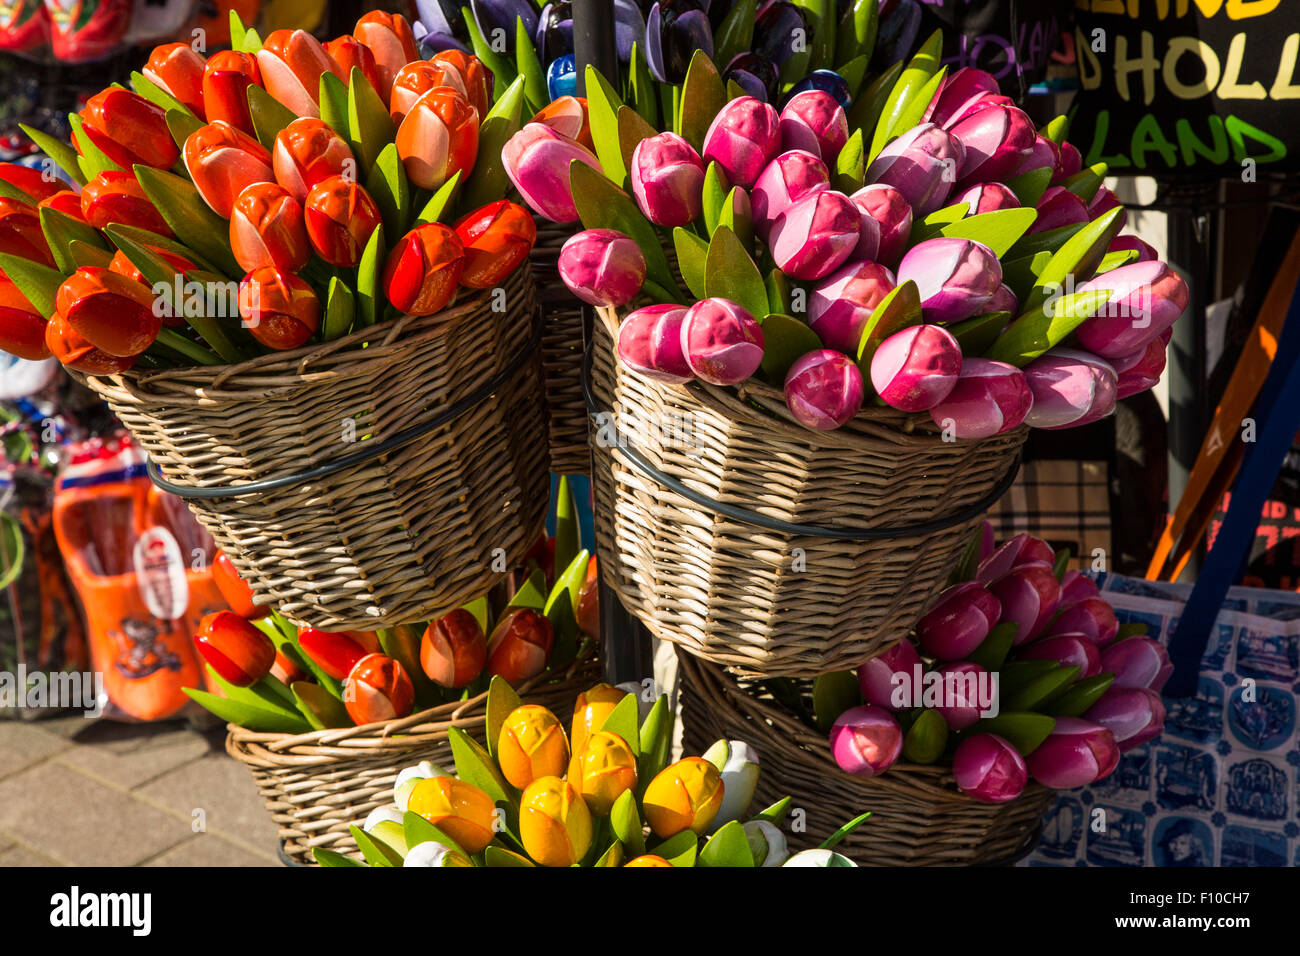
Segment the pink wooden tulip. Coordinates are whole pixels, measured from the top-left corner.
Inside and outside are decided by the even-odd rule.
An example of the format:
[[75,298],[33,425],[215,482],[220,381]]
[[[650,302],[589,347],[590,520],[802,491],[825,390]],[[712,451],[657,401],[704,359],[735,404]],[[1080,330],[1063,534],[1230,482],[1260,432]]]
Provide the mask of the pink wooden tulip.
[[986,803],[1006,803],[1019,797],[1027,784],[1028,772],[1025,760],[1008,741],[996,735],[985,733],[970,735],[959,744],[953,756],[953,773],[957,788],[972,799]]
[[1096,646],[1089,638],[1082,634],[1062,633],[1034,641],[1017,653],[1016,659],[1021,660],[1039,659],[1056,661],[1064,667],[1079,667],[1078,679],[1094,676],[1100,672],[1100,655]]
[[979,358],[965,358],[956,385],[944,401],[930,410],[931,417],[940,428],[949,429],[958,440],[986,438],[1016,428],[1022,423],[1032,404],[1032,396],[1021,370],[1005,363]]
[[950,204],[968,203],[968,216],[972,216],[1021,206],[1019,200],[1009,188],[999,183],[983,183],[972,186],[952,198]]
[[683,354],[690,369],[697,377],[712,384],[722,386],[739,384],[757,371],[763,357],[764,343],[761,327],[745,309],[736,303],[723,298],[706,298],[691,306],[683,318],[680,331]]
[[702,189],[706,167],[693,147],[683,138],[675,133],[665,132],[642,140],[633,151],[630,175],[633,194],[640,210],[654,224],[667,227],[685,226],[700,216],[702,209]]
[[1030,774],[1035,780],[1053,789],[1072,789],[1088,785],[1105,778],[1115,769],[1119,759],[1119,752],[1114,736],[1110,730],[1093,722],[1076,718],[1060,717],[1048,738],[1025,759]]
[[814,192],[829,189],[829,173],[826,164],[813,153],[802,150],[791,150],[780,155],[766,166],[755,182],[751,196],[751,208],[755,231],[764,241],[768,240],[771,228],[778,216],[786,211],[795,202]]
[[1079,197],[1060,186],[1053,186],[1048,188],[1040,199],[1037,207],[1038,217],[1028,230],[1028,234],[1036,234],[1068,226],[1081,224],[1090,221],[1087,207]]
[[894,678],[896,674],[905,674],[909,684],[914,678],[914,668],[922,663],[920,656],[910,640],[904,638],[859,667],[857,673],[862,694],[867,703],[892,711],[910,709],[910,702],[902,707],[895,706],[893,702],[895,687]]
[[976,580],[986,585],[990,584],[1003,576],[1012,569],[1031,564],[1045,564],[1051,567],[1055,560],[1054,552],[1046,542],[1026,533],[1021,533],[1009,539],[991,553],[982,559],[976,574]]
[[935,603],[916,624],[917,641],[928,655],[947,661],[961,660],[975,651],[986,638],[1001,616],[1001,604],[997,597],[977,582],[967,582],[953,586],[941,593]]
[[[877,254],[873,257],[864,255],[860,258],[871,258],[884,265],[892,267],[898,263],[906,248],[913,220],[912,208],[901,192],[884,182],[865,186],[850,196],[851,201],[879,225],[879,240]],[[859,250],[855,250],[854,257],[859,258]]]
[[752,186],[765,166],[780,152],[781,140],[778,114],[770,105],[752,97],[746,96],[729,101],[716,116],[706,134],[703,147],[704,162],[716,161],[725,172],[731,184],[748,188]]
[[879,397],[889,406],[907,412],[928,411],[947,397],[957,383],[962,363],[961,349],[954,337],[940,326],[928,324],[910,327],[892,335],[881,344],[872,358],[870,369],[872,383]]
[[646,263],[644,255],[636,242],[622,233],[609,229],[591,229],[576,233],[564,243],[557,261],[557,269],[567,288],[581,300],[593,305],[614,307],[626,304],[639,294],[646,278]]
[[889,270],[875,262],[850,262],[825,278],[814,287],[808,299],[807,319],[810,326],[826,346],[851,354],[855,353],[863,330],[875,308],[895,286],[894,276]]
[[1076,330],[1075,336],[1083,347],[1105,358],[1130,355],[1144,349],[1147,344],[1173,325],[1188,305],[1189,293],[1186,282],[1164,262],[1135,262],[1100,275],[1079,287],[1080,292],[1103,290],[1111,291],[1110,300]]
[[927,111],[924,120],[941,127],[964,106],[977,98],[987,94],[999,94],[999,86],[996,79],[990,74],[982,70],[968,67],[962,67],[952,73],[945,79],[938,95]]
[[1023,370],[1034,400],[1033,405],[1025,420],[1032,428],[1055,429],[1087,425],[1114,412],[1116,400],[1116,372],[1108,363],[1089,353],[1066,349],[1054,349],[1031,362]]
[[656,304],[636,310],[626,317],[619,328],[618,353],[623,363],[633,370],[649,378],[670,384],[681,384],[694,377],[682,351],[681,325],[687,311],[685,306],[666,304]]
[[1016,623],[1017,629],[1012,645],[1019,647],[1035,639],[1050,621],[1060,602],[1060,587],[1051,567],[1045,564],[1031,564],[1015,568],[989,585],[989,589],[1001,603],[1000,623]]
[[502,164],[510,180],[534,212],[554,222],[569,223],[579,219],[570,185],[569,171],[571,162],[577,160],[601,172],[601,167],[595,156],[575,141],[569,140],[550,127],[540,123],[529,123],[507,141],[501,153]]
[[959,180],[965,184],[1000,181],[1012,177],[1032,151],[1037,133],[1032,120],[1021,110],[1013,106],[998,105],[970,113],[948,129],[963,144],[964,158],[959,171]]
[[[1047,636],[1069,633],[1081,634],[1099,647],[1107,646],[1117,635],[1119,625],[1111,605],[1098,596],[1090,596],[1071,601],[1063,583],[1061,604],[1057,615],[1047,629]],[[1079,587],[1072,582],[1070,594],[1078,593]]]
[[1095,582],[1080,571],[1072,569],[1066,572],[1061,583],[1062,592],[1061,597],[1061,607],[1067,607],[1089,598],[1099,597],[1100,592]]
[[828,349],[810,352],[799,359],[790,367],[783,385],[787,405],[793,416],[806,427],[822,430],[838,428],[850,420],[860,409],[865,395],[861,373],[856,363],[843,353]]
[[842,770],[859,777],[873,777],[888,770],[898,758],[902,748],[903,734],[895,718],[887,710],[871,705],[862,705],[846,711],[835,720],[830,735],[830,743],[833,756]]
[[1159,260],[1159,256],[1154,247],[1137,237],[1130,235],[1119,235],[1108,245],[1108,252],[1135,250],[1139,253],[1136,262]]
[[1172,674],[1173,668],[1165,646],[1150,637],[1134,636],[1112,644],[1101,653],[1101,671],[1115,674],[1114,687],[1145,687],[1157,692],[1161,690]]
[[1002,283],[1002,268],[994,252],[983,244],[969,239],[942,237],[921,242],[908,251],[900,263],[897,276],[900,284],[909,279],[916,282],[926,320],[933,322],[954,322],[984,313]]
[[1085,719],[1095,723],[1111,731],[1121,753],[1129,751],[1160,735],[1163,731],[1166,717],[1166,709],[1159,694],[1147,688],[1120,688],[1112,686],[1102,696],[1085,714]]
[[841,193],[825,188],[805,196],[791,205],[775,219],[769,234],[769,247],[776,264],[791,277],[804,280],[820,279],[834,271],[847,260],[857,246],[860,236],[860,211]]
[[943,703],[934,708],[953,732],[964,730],[977,724],[981,717],[982,711],[978,691],[979,682],[986,673],[986,668],[971,662],[963,661],[941,665],[937,670],[945,677]]
[[1153,388],[1159,381],[1166,365],[1167,357],[1167,344],[1158,337],[1150,341],[1140,353],[1116,358],[1114,362],[1118,373],[1117,388],[1117,398],[1122,399]]
[[814,89],[795,94],[781,111],[779,126],[786,149],[802,149],[819,156],[829,165],[834,163],[850,135],[844,110],[836,99],[825,91]]
[[872,183],[883,183],[894,186],[908,201],[916,218],[924,217],[944,206],[958,179],[958,174],[965,160],[965,148],[955,136],[931,124],[921,124],[885,146],[867,171],[867,180]]

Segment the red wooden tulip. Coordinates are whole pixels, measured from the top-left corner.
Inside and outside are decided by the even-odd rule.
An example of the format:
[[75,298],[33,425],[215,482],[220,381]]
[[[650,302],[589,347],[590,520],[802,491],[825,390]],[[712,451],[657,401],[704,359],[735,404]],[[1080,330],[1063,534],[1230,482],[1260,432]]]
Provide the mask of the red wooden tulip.
[[554,634],[550,621],[537,611],[527,608],[515,608],[508,611],[499,619],[490,636],[488,646],[488,671],[515,685],[544,671],[554,640]]
[[39,221],[36,207],[5,197],[0,197],[0,253],[13,255],[52,267],[54,262]]
[[536,224],[529,212],[517,204],[504,200],[498,200],[464,216],[455,224],[455,232],[464,249],[465,265],[460,281],[469,288],[484,289],[497,285],[518,268],[528,256],[536,240]]
[[322,180],[310,189],[304,203],[306,231],[312,246],[321,258],[332,265],[351,268],[357,265],[373,230],[380,225],[380,213],[374,201],[364,189],[345,176],[335,175]]
[[451,229],[439,223],[430,223],[417,227],[403,237],[389,255],[382,278],[384,290],[390,303],[398,310],[409,315],[429,315],[439,311],[450,301],[462,276],[466,260],[461,241]]
[[115,223],[138,227],[168,238],[172,237],[173,233],[157,209],[147,196],[132,172],[106,170],[91,180],[83,187],[80,198],[81,218],[90,225],[102,230],[110,224]]
[[39,202],[67,188],[64,182],[56,178],[47,179],[42,171],[16,163],[4,162],[0,164],[0,179],[19,189],[35,202]]
[[161,320],[154,310],[156,300],[151,290],[132,280],[102,267],[80,267],[59,286],[55,302],[58,312],[65,317],[74,330],[98,348],[118,357],[135,356],[146,350],[156,338],[161,327]]
[[348,78],[339,66],[315,37],[303,30],[280,29],[268,35],[256,55],[264,88],[278,101],[299,116],[319,117],[318,99],[321,76],[326,72],[332,72],[347,84]]
[[62,189],[39,201],[38,208],[51,208],[80,221],[85,222],[80,195],[68,189]]
[[277,134],[272,153],[272,164],[276,181],[288,191],[301,204],[313,187],[331,176],[343,175],[355,181],[357,177],[355,160],[350,148],[335,131],[321,120],[309,118],[300,118],[292,122]]
[[465,686],[479,676],[487,660],[487,641],[476,617],[461,607],[431,622],[422,637],[420,648],[421,667],[431,680],[443,687],[456,688]]
[[267,605],[255,603],[253,591],[242,578],[229,557],[223,551],[218,551],[213,562],[212,569],[213,580],[224,599],[234,613],[247,620],[259,619],[269,614],[272,609]]
[[176,162],[179,152],[168,128],[162,108],[126,89],[111,87],[90,98],[80,114],[83,133],[118,166],[127,171],[136,163],[167,170]]
[[457,172],[467,173],[474,167],[478,146],[479,114],[465,96],[448,87],[440,87],[428,91],[413,104],[397,131],[395,139],[398,154],[412,183],[424,189],[435,189]]
[[97,348],[74,330],[63,315],[56,313],[47,324],[45,330],[45,342],[50,351],[65,367],[91,375],[111,375],[126,371],[134,365],[136,356],[117,357]]
[[319,328],[321,307],[317,294],[308,283],[295,275],[269,266],[264,266],[250,272],[239,285],[239,310],[250,333],[260,343],[274,350],[288,350],[297,348],[309,341]]
[[273,643],[262,631],[231,611],[218,611],[202,618],[195,640],[199,653],[220,677],[231,684],[240,687],[248,687],[265,677],[274,663],[276,652]]
[[449,49],[438,52],[431,58],[430,62],[455,68],[463,80],[467,97],[478,112],[481,121],[485,119],[492,104],[492,95],[494,83],[494,76],[477,57],[458,49]]
[[382,83],[373,53],[352,35],[344,35],[324,43],[326,51],[338,66],[343,77],[350,77],[354,67],[359,69],[387,107],[388,103],[388,86]]
[[310,675],[296,663],[284,654],[283,650],[277,649],[274,662],[271,669],[271,674],[283,683],[289,685],[295,681],[307,679]]
[[389,102],[390,115],[395,125],[399,126],[419,98],[431,90],[442,87],[453,89],[468,99],[468,91],[464,80],[457,68],[448,63],[437,63],[430,61],[418,60],[407,64],[399,70],[392,86]]
[[45,340],[46,320],[30,303],[11,281],[0,276],[0,349],[20,358],[31,360],[48,359],[52,354]]
[[371,50],[374,57],[383,89],[390,89],[400,67],[419,58],[412,29],[407,19],[399,14],[392,14],[382,11],[372,11],[363,15],[357,22],[354,29],[354,37]]
[[252,54],[227,50],[216,53],[206,63],[202,83],[205,117],[208,122],[223,121],[250,135],[254,132],[247,95],[248,86],[261,85],[261,74],[256,57]]
[[302,207],[283,186],[276,183],[253,183],[240,193],[232,210],[229,233],[232,252],[239,265],[248,273],[267,265],[286,272],[296,272],[310,260],[311,250],[304,224]]
[[215,121],[197,130],[186,139],[184,150],[185,166],[198,191],[207,204],[223,218],[229,218],[236,198],[251,183],[273,181],[271,154],[256,140],[225,121]]
[[330,632],[312,628],[299,630],[298,643],[303,652],[328,675],[340,680],[346,678],[356,664],[367,655],[379,651],[379,643],[375,633],[362,631]]
[[361,725],[404,717],[410,713],[414,704],[414,689],[409,677],[395,659],[376,652],[361,659],[352,669],[345,679],[342,697],[347,712],[357,725]]
[[203,57],[187,44],[176,42],[155,47],[142,71],[144,76],[192,111],[200,120],[205,117],[203,98],[203,85],[206,63]]
[[596,556],[592,555],[589,559],[585,579],[580,588],[575,615],[580,631],[590,637],[597,639],[600,635],[600,625],[598,600],[599,584],[599,576]]

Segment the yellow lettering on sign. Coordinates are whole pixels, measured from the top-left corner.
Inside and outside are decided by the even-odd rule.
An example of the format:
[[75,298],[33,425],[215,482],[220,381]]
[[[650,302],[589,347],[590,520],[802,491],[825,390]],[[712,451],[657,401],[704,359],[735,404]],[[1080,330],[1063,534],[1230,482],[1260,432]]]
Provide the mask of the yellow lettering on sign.
[[1093,5],[1092,12],[1120,15],[1124,15],[1125,11],[1124,4],[1124,0],[1093,0]]
[[[1210,45],[1198,37],[1175,37],[1169,43],[1163,67],[1163,76],[1165,84],[1176,97],[1189,100],[1207,96],[1218,85],[1221,75],[1221,65],[1218,57]],[[1204,76],[1198,83],[1190,85],[1182,83],[1176,73],[1177,63],[1184,53],[1194,53],[1200,59]]]
[[1240,75],[1246,47],[1246,33],[1237,33],[1230,43],[1222,84],[1217,89],[1217,96],[1222,99],[1247,99],[1262,100],[1268,96],[1262,83],[1257,81],[1247,84],[1239,83]]
[[1300,33],[1289,35],[1284,43],[1280,59],[1276,79],[1269,93],[1270,98],[1275,100],[1290,99],[1300,99],[1300,86],[1290,81],[1294,80],[1298,56],[1300,52]]
[[[1196,0],[1196,4],[1202,16],[1207,17],[1212,17],[1217,14],[1223,4],[1224,0]],[[1182,16],[1186,14],[1187,10],[1187,0],[1179,0],[1178,11],[1178,16]]]
[[1273,12],[1279,5],[1280,0],[1227,0],[1227,16],[1232,20],[1237,20],[1266,15]]
[[1075,44],[1079,73],[1080,86],[1085,90],[1094,90],[1101,87],[1103,76],[1101,64],[1098,58],[1084,38],[1081,29],[1076,26],[1075,33]]
[[1154,99],[1155,89],[1155,76],[1161,62],[1154,56],[1154,37],[1150,31],[1141,31],[1141,55],[1131,60],[1128,56],[1128,38],[1123,36],[1117,37],[1115,43],[1115,56],[1116,88],[1124,101],[1132,101],[1129,83],[1129,74],[1140,71],[1142,75],[1144,105],[1150,105]]
[[[1143,4],[1143,0],[1127,0],[1127,13],[1130,18],[1135,19],[1139,17]],[[1158,19],[1163,20],[1168,17],[1170,0],[1154,0],[1156,8],[1156,15]]]

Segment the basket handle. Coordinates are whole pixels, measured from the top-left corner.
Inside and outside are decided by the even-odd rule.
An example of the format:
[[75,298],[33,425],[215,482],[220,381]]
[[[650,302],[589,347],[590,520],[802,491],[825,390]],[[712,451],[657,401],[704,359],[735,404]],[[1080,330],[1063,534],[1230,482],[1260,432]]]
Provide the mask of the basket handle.
[[540,311],[536,309],[531,338],[513,359],[480,389],[445,408],[428,421],[402,430],[388,439],[321,465],[296,473],[235,486],[220,486],[199,488],[175,484],[165,479],[157,465],[150,460],[146,462],[148,477],[162,490],[186,499],[219,499],[266,493],[296,484],[321,478],[379,457],[428,434],[472,410],[490,397],[532,357],[541,342],[544,325]]
[[[1007,472],[992,490],[972,504],[948,516],[923,523],[866,529],[848,529],[791,523],[719,501],[694,490],[657,468],[635,449],[620,441],[614,446],[601,446],[620,456],[636,470],[703,509],[743,523],[788,535],[864,541],[885,540],[903,536],[930,534],[960,525],[981,516],[1006,493],[1018,475],[1022,454],[1018,450]],[[593,356],[593,344],[589,342],[584,352],[581,379],[583,394],[590,418],[596,420],[599,415],[612,416],[612,411],[598,403],[592,390],[591,375]]]

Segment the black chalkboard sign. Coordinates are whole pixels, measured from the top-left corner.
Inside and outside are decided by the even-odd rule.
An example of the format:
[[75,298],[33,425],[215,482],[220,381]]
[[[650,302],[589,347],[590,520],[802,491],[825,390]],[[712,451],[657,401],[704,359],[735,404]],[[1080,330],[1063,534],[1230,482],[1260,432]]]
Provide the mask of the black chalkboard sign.
[[922,12],[921,40],[936,28],[944,31],[943,60],[951,72],[961,67],[976,67],[993,75],[1006,95],[1022,100],[1030,86],[1044,78],[1051,52],[1059,46],[1060,33],[1069,26],[1071,0],[917,0]]

